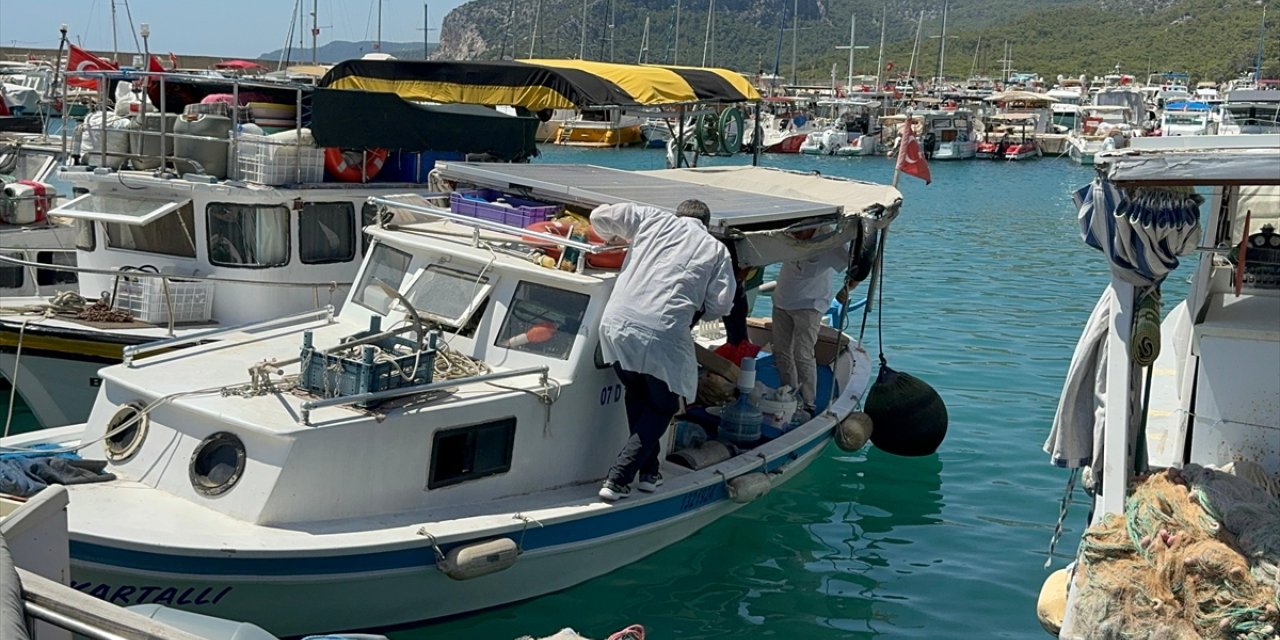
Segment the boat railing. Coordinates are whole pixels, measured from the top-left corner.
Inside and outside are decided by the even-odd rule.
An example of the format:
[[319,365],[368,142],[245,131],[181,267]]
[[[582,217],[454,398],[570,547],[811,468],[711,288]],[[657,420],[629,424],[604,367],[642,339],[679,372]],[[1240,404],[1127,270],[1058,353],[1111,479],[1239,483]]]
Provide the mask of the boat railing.
[[[552,244],[576,249],[583,253],[596,254],[622,250],[626,248],[626,244],[599,245],[562,236],[528,229],[517,226],[474,217],[433,206],[406,202],[396,199],[398,196],[385,197],[371,196],[367,201],[373,205],[401,210],[420,215],[444,219],[475,228],[477,233],[473,235],[473,242],[478,243],[480,230],[489,231],[511,236],[517,240],[533,244]],[[531,238],[538,242],[530,242]]]
[[334,322],[334,306],[328,305],[322,308],[288,316],[199,332],[187,335],[125,347],[122,351],[125,366],[132,367],[134,358],[144,354],[226,337],[237,332],[245,332],[272,328],[282,325],[322,318],[329,323]]
[[548,381],[549,367],[542,365],[476,375],[463,378],[455,378],[388,390],[312,400],[302,403],[298,422],[304,425],[311,426],[310,415],[312,410],[325,407],[344,406],[359,403],[370,403],[423,394],[429,392],[466,385],[491,382],[497,380],[512,378],[536,374],[540,376],[540,385],[546,388]]
[[22,604],[25,617],[31,620],[45,622],[59,628],[93,640],[202,640],[202,637],[125,609],[20,568],[16,568],[22,590]]
[[[271,89],[277,91],[293,89],[295,96],[295,139],[293,145],[294,156],[295,182],[302,183],[304,146],[302,133],[304,105],[304,86],[300,84],[249,80],[238,78],[215,78],[166,72],[137,71],[68,71],[66,76],[90,78],[98,81],[99,106],[104,109],[110,102],[110,89],[116,81],[142,81],[145,87],[147,83],[158,82],[160,105],[156,105],[161,114],[167,114],[167,82],[178,79],[183,84],[189,84],[224,87],[230,86],[233,103],[229,109],[231,120],[228,138],[195,135],[168,131],[166,118],[160,117],[159,132],[142,129],[122,130],[114,133],[122,135],[155,136],[160,137],[159,156],[163,167],[179,157],[172,153],[171,139],[188,139],[198,141],[212,141],[230,144],[229,162],[232,167],[239,161],[237,128],[242,124],[240,100],[241,88]],[[94,149],[89,156],[98,156],[104,166],[108,157],[148,157],[144,154],[123,154],[107,151],[108,118],[104,117],[100,121],[101,149]],[[139,113],[144,122],[150,98],[144,87]],[[65,126],[62,132],[62,150],[65,155],[69,148]],[[69,117],[67,101],[63,101],[63,121]],[[268,144],[287,144],[282,141],[274,141]],[[189,158],[181,158],[185,162],[191,162]]]
[[[83,274],[110,276],[117,279],[123,277],[142,279],[157,279],[161,281],[161,290],[165,304],[169,310],[168,333],[173,336],[175,324],[173,312],[174,304],[172,291],[174,283],[189,282],[207,282],[255,286],[311,289],[316,292],[316,303],[319,307],[319,290],[324,289],[329,291],[331,296],[340,287],[350,286],[352,282],[298,282],[294,281],[280,282],[218,276],[187,275],[146,271],[141,270],[107,269],[47,263],[27,260],[0,252],[0,265],[6,264],[44,271],[59,271]],[[49,251],[70,252],[70,249],[49,249]]]

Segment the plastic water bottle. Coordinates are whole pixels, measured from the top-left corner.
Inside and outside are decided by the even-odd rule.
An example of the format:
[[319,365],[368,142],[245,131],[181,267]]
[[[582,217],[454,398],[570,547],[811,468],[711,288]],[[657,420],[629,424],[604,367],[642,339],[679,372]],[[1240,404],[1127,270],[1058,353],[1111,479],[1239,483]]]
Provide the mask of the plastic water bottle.
[[744,358],[737,384],[738,396],[734,402],[724,407],[721,413],[718,439],[737,445],[751,444],[761,439],[762,414],[760,410],[751,400],[751,393],[755,385],[755,358]]

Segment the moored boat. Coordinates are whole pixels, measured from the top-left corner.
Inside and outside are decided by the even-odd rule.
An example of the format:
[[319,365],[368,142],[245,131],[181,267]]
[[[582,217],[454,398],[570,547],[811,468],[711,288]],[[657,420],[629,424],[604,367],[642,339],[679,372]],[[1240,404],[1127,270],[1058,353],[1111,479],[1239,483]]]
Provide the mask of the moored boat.
[[[7,439],[5,446],[69,443],[89,457],[105,457],[117,480],[69,487],[72,577],[79,589],[105,599],[154,602],[255,622],[277,634],[392,625],[452,615],[540,595],[601,575],[676,542],[793,477],[820,454],[836,429],[860,405],[872,368],[863,347],[833,328],[824,329],[818,346],[820,411],[801,424],[731,446],[718,442],[661,463],[665,485],[612,504],[597,500],[599,481],[626,434],[621,385],[598,355],[598,321],[617,274],[581,259],[573,272],[530,262],[530,230],[436,209],[415,196],[375,199],[379,206],[419,220],[369,228],[373,243],[342,313],[269,328],[103,370],[103,390],[89,423]],[[886,226],[900,208],[901,196],[892,187],[750,168],[636,174],[593,167],[445,164],[440,175],[458,185],[508,189],[580,210],[627,195],[666,209],[691,196],[710,204],[713,232],[741,235],[739,264],[760,265],[855,241],[855,253],[866,251],[864,229]],[[795,225],[821,224],[831,232],[806,244],[784,235]],[[752,342],[769,342],[769,323],[752,323]],[[588,255],[611,248],[553,238]],[[347,366],[361,361],[382,371],[370,378]],[[664,438],[664,454],[677,445]]]

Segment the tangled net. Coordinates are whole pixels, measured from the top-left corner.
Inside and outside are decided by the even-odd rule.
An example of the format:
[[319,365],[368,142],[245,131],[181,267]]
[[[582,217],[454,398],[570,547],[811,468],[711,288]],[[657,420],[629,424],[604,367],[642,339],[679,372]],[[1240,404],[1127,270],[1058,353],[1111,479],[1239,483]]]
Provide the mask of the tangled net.
[[1073,629],[1083,637],[1110,640],[1194,640],[1198,639],[1277,640],[1280,632],[1280,497],[1236,474],[1190,464],[1181,471],[1170,469],[1139,479],[1122,516],[1111,514],[1084,534],[1080,570],[1084,575],[1074,613]]

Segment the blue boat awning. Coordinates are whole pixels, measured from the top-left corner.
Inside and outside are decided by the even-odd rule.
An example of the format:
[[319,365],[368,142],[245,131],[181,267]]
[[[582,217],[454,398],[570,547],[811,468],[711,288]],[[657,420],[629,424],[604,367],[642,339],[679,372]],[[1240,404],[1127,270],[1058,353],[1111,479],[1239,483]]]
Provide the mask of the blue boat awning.
[[1107,255],[1114,274],[1127,282],[1144,287],[1159,285],[1179,263],[1179,257],[1193,251],[1200,239],[1200,206],[1204,199],[1188,187],[1144,187],[1120,188],[1101,177],[1092,183],[1075,191],[1074,198],[1079,210],[1078,217],[1084,242]]

